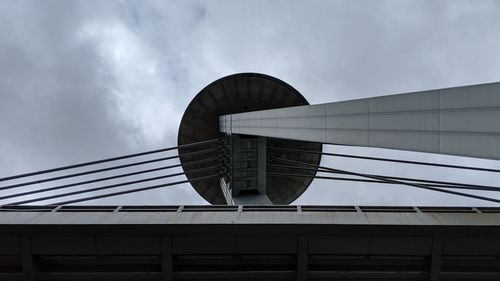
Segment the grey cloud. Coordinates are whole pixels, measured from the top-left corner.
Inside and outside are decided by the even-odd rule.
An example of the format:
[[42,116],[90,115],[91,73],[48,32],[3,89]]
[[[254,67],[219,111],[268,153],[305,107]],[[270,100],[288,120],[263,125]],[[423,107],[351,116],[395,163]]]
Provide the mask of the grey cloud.
[[[2,28],[0,46],[0,70],[2,74],[0,85],[1,100],[0,107],[0,128],[3,142],[11,146],[8,152],[2,156],[4,162],[24,162],[22,167],[11,171],[9,165],[3,169],[1,174],[29,169],[40,168],[48,164],[59,164],[81,160],[89,157],[118,152],[114,147],[125,144],[121,135],[131,130],[113,118],[114,104],[106,92],[114,83],[113,78],[100,71],[103,67],[93,45],[85,43],[75,43],[75,31],[79,19],[74,17],[70,10],[71,5],[51,5],[51,2],[20,6],[3,14],[3,18],[6,23]],[[55,11],[54,16],[48,11]]]

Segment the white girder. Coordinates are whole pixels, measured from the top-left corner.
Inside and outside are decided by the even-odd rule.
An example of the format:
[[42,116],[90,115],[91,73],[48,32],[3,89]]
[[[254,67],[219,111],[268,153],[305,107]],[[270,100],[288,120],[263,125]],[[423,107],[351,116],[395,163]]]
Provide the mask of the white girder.
[[385,148],[493,159],[500,159],[500,83],[483,84],[434,90],[353,100],[241,113],[220,116],[220,132],[310,141],[333,144]]

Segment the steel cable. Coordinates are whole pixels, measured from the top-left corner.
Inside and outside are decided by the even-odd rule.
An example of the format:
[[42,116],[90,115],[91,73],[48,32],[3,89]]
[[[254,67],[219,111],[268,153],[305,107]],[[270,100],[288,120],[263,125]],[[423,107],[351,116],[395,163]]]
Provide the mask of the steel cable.
[[[75,177],[80,176],[103,172],[125,168],[146,164],[152,163],[174,159],[179,158],[179,155],[172,156],[143,161],[127,164],[98,169],[82,172],[61,176],[54,177],[46,179],[37,180],[21,183],[0,187],[0,190],[5,190],[24,186],[43,183],[53,181]],[[184,153],[183,156],[189,156],[206,153],[210,152],[215,151],[219,148],[210,149],[188,153]]]
[[278,150],[303,153],[319,154],[327,156],[333,156],[349,158],[361,159],[382,161],[400,163],[420,165],[449,168],[463,169],[479,171],[500,173],[500,169],[482,168],[481,167],[463,166],[446,164],[432,163],[419,161],[403,160],[386,158],[363,156],[353,155],[333,153],[322,152],[307,150],[287,148],[273,147],[268,147],[269,149],[274,150]]
[[87,189],[70,192],[31,199],[9,203],[9,205],[18,205],[30,203],[68,196],[91,192],[104,190],[118,187],[140,183],[150,181],[184,175],[188,173],[193,173],[212,170],[218,168],[217,166],[207,167],[193,170],[186,172],[182,172],[166,175],[149,178],[114,184],[108,185]]
[[215,178],[221,176],[218,174],[209,176],[195,178],[188,180],[179,181],[170,183],[156,185],[140,188],[129,190],[99,195],[76,199],[65,201],[54,203],[51,205],[64,205],[86,201],[92,200],[121,195],[143,191],[161,188],[163,187],[176,185],[191,182],[196,182],[210,179]]
[[[380,180],[386,182],[392,182],[398,184],[410,186],[434,191],[456,195],[466,197],[488,201],[498,203],[500,203],[500,200],[492,198],[481,196],[460,192],[448,190],[445,190],[433,187],[426,186],[421,184],[413,183],[409,183],[396,180],[386,179],[382,177],[353,172],[337,169],[330,168],[321,166],[316,166],[323,169],[342,172],[348,174],[368,178]],[[315,167],[316,165],[301,162],[277,157],[270,157],[279,161],[292,163],[300,165],[309,166]]]
[[220,141],[220,139],[214,139],[193,143],[172,147],[162,149],[154,150],[138,153],[127,155],[109,158],[93,161],[87,162],[55,168],[43,170],[35,172],[27,173],[11,176],[0,178],[0,182],[19,178],[26,177],[48,173],[75,168],[92,165],[108,162],[125,159],[152,154],[168,151],[181,148],[186,148],[193,147],[201,145],[208,144]]
[[[472,184],[458,183],[442,181],[436,181],[420,179],[400,177],[395,177],[382,175],[372,174],[365,174],[367,175],[378,176],[383,177],[387,179],[393,179],[407,181],[412,181],[420,183],[426,183],[427,186],[448,188],[467,189],[473,190],[494,191],[500,191],[500,187],[492,186],[480,185]],[[274,167],[284,169],[291,169],[311,171],[315,171],[324,173],[345,174],[345,173],[336,171],[332,171],[319,168],[308,168],[293,166],[281,165],[271,164],[267,166]],[[379,181],[366,181],[369,182],[375,182],[384,183]],[[309,175],[311,177],[315,177],[310,175]]]
[[[392,184],[399,184],[401,183],[396,183],[383,181],[379,180],[363,179],[354,178],[340,177],[319,176],[317,175],[313,176],[305,174],[289,173],[279,173],[271,172],[266,175],[273,176],[279,176],[298,177],[305,178],[324,179],[344,181],[365,182],[369,183]],[[459,189],[474,190],[493,191],[497,191],[494,190],[470,188],[463,186],[455,186],[435,184],[424,184],[425,186],[436,187],[446,188]],[[422,184],[421,182],[417,184]]]
[[182,166],[189,166],[201,163],[210,162],[218,159],[214,157],[200,160],[185,162],[182,164],[178,164],[167,166],[151,169],[143,170],[135,172],[107,177],[95,179],[79,182],[61,185],[53,187],[46,188],[28,191],[26,192],[16,193],[3,196],[0,196],[0,200],[2,200],[39,193],[57,190],[63,189],[71,187],[104,181],[108,180],[121,178],[136,175],[157,171],[170,169]]

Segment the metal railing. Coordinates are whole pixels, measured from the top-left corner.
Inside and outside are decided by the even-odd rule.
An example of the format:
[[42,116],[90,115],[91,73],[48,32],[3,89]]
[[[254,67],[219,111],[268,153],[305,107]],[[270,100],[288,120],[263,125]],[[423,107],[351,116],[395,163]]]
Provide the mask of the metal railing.
[[255,206],[247,205],[243,206],[233,205],[128,205],[126,206],[120,205],[23,205],[0,205],[0,212],[296,212],[300,213],[307,212],[358,212],[365,213],[376,212],[413,213],[500,213],[500,207],[454,207],[432,206],[348,206],[342,205],[338,206],[334,205],[286,205],[264,206]]

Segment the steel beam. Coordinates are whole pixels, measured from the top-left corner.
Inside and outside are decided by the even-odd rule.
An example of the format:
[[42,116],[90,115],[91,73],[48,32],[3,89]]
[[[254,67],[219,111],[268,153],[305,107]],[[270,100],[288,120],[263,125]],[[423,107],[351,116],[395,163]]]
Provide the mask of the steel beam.
[[385,96],[354,100],[249,112],[220,116],[220,131],[230,134],[240,134],[309,141],[333,144],[385,148],[494,159],[500,159],[500,96],[500,83],[485,84]]
[[439,237],[433,237],[432,246],[431,266],[430,275],[430,281],[440,281],[441,272],[442,256],[442,239]]
[[308,244],[307,237],[303,236],[299,236],[298,238],[297,253],[297,281],[307,281],[308,279],[308,275],[307,277],[308,271]]
[[22,206],[16,211],[0,208],[0,280],[173,280],[420,280],[485,280],[499,280],[500,274],[500,208],[430,207],[324,206],[214,206],[134,206],[124,206],[115,213],[116,206],[66,206],[55,212],[35,206]]
[[[266,158],[267,145],[265,137],[259,137],[241,138],[237,135],[232,135],[231,144],[232,165],[231,166],[231,180],[232,186],[230,186],[232,199],[234,203],[241,205],[272,205],[273,203],[267,195]],[[230,202],[226,197],[226,202]]]
[[258,189],[258,193],[262,195],[263,194],[267,194],[267,190],[266,186],[267,180],[267,170],[266,165],[267,159],[267,146],[266,137],[258,137],[257,161],[257,172],[258,180],[257,178]]
[[173,268],[172,247],[172,240],[170,236],[162,236],[161,243],[162,250],[161,251],[161,257],[162,277],[161,281],[172,281],[173,279]]
[[22,261],[22,268],[24,277],[23,280],[28,281],[34,281],[36,280],[35,275],[35,269],[32,252],[31,247],[31,239],[28,237],[22,237],[20,241],[21,241]]

